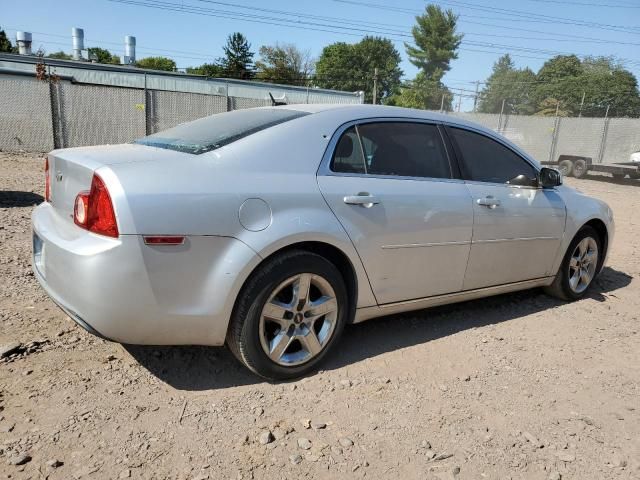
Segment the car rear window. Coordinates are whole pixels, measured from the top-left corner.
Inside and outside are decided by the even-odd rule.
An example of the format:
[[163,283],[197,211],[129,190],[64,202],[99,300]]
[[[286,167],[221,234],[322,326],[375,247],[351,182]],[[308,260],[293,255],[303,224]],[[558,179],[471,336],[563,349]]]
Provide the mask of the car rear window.
[[240,110],[213,115],[180,125],[136,140],[132,143],[167,149],[196,155],[211,151],[270,127],[307,115],[309,113],[299,111],[276,108],[270,109],[254,109]]

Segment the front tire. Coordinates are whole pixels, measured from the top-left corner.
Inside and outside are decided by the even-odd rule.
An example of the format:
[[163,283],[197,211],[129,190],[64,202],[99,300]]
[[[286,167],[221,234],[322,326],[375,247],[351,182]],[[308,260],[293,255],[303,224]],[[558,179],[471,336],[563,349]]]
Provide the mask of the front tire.
[[587,294],[600,267],[600,259],[603,254],[602,247],[602,242],[599,235],[595,229],[589,226],[584,226],[577,233],[568,248],[553,283],[544,290],[548,294],[566,301],[574,301],[582,298]]
[[342,276],[336,266],[320,255],[306,251],[292,250],[267,260],[249,279],[238,297],[227,336],[227,344],[238,360],[255,373],[268,379],[283,380],[299,377],[313,371],[333,348],[341,335],[349,312],[347,290]]

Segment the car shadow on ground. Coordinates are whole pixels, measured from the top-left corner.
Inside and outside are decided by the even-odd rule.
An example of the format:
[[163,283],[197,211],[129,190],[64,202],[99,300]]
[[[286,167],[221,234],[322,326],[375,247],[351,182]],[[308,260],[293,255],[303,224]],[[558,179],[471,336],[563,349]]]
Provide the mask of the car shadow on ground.
[[[346,329],[339,348],[334,351],[323,366],[325,370],[338,369],[391,351],[425,343],[466,330],[503,322],[560,306],[563,302],[548,296],[539,289],[533,289],[450,305],[385,317],[350,326]],[[156,347],[125,345],[125,349],[147,370],[162,381],[179,390],[199,391],[262,383],[261,379],[250,372],[236,361],[228,349],[205,347]],[[608,301],[614,291],[626,287],[631,281],[632,277],[623,272],[606,267],[593,285],[589,297],[598,301]]]
[[25,207],[34,206],[44,201],[44,198],[40,195],[32,192],[14,191],[4,191],[0,190],[0,208],[6,208]]

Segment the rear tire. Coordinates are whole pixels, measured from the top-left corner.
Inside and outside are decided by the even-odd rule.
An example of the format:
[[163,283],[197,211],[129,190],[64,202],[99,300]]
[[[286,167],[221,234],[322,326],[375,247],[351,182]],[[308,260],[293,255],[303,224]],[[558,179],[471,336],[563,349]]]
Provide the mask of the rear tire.
[[573,162],[570,160],[565,160],[567,159],[560,161],[558,165],[558,169],[561,173],[563,176],[568,177],[572,176],[573,172]]
[[573,167],[573,176],[576,178],[581,178],[585,177],[588,171],[588,165],[585,159],[579,159],[574,162]]
[[573,301],[583,298],[588,292],[600,269],[603,252],[602,247],[602,242],[597,231],[589,226],[584,226],[578,232],[570,244],[567,250],[553,283],[544,289],[547,294],[566,301]]
[[640,179],[640,173],[633,173],[629,174],[630,179],[636,180]]
[[612,176],[614,180],[618,181],[622,181],[625,177],[627,175],[623,174],[617,173],[612,173]]
[[237,359],[255,373],[267,379],[284,380],[302,376],[314,370],[338,342],[349,314],[347,290],[342,276],[334,264],[317,254],[301,250],[293,250],[268,259],[249,279],[238,296],[227,335],[227,344]]

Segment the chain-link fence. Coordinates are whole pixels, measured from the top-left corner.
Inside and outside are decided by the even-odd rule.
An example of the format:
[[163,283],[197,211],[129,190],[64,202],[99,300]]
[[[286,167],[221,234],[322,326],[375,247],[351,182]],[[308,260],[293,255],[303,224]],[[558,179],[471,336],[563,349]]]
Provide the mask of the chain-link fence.
[[[123,143],[198,118],[231,110],[270,105],[270,100],[244,97],[73,83],[67,80],[44,82],[28,76],[0,75],[0,150],[47,151],[51,149],[89,145]],[[590,157],[594,163],[615,163],[628,161],[631,154],[640,150],[640,119],[612,118],[573,118],[452,112],[448,114],[479,123],[504,135],[541,162],[554,161],[561,155],[572,155]],[[308,89],[288,95],[287,102],[294,103],[340,102],[340,98],[327,97]]]
[[[53,82],[41,81],[29,76],[0,75],[0,150],[48,151],[53,149],[91,145],[125,143],[140,137],[209,115],[233,110],[271,105],[271,99],[266,99],[160,90],[81,84],[62,79]],[[316,103],[326,101],[334,103],[359,101],[357,97],[350,98],[317,93],[310,89],[286,94],[288,103]],[[245,86],[238,91],[242,93],[250,88]]]
[[496,131],[515,143],[539,161],[544,162],[555,162],[560,155],[571,155],[591,158],[594,163],[617,163],[628,162],[632,153],[640,151],[640,119],[618,118],[576,118],[472,113],[450,112],[448,114],[481,124]]

